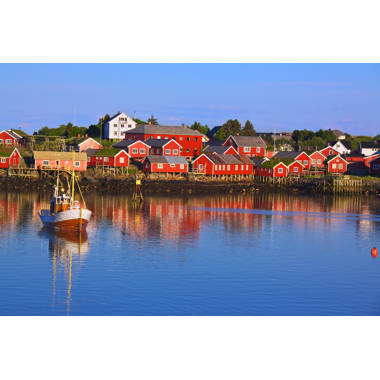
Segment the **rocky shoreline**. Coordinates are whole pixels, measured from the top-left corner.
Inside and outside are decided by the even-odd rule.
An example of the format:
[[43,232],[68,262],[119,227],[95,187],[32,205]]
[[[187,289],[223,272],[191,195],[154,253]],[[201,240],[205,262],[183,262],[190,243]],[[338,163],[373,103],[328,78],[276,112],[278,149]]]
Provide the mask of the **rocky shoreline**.
[[[336,192],[332,178],[302,178],[296,181],[279,183],[263,182],[248,180],[225,181],[202,177],[197,179],[192,178],[162,179],[154,179],[142,178],[141,185],[141,191],[145,194],[166,194],[170,193],[179,195],[182,194],[217,194],[250,193],[257,191],[265,191],[298,192],[307,194],[326,193],[332,193]],[[135,191],[136,183],[134,176],[126,177],[99,177],[83,176],[79,182],[84,193],[116,194],[131,194]],[[52,177],[30,177],[4,176],[0,178],[0,190],[7,191],[31,191],[46,192],[50,191],[55,182]],[[359,189],[350,189],[339,191],[343,193],[380,194],[380,181],[375,179],[369,179],[363,178]]]

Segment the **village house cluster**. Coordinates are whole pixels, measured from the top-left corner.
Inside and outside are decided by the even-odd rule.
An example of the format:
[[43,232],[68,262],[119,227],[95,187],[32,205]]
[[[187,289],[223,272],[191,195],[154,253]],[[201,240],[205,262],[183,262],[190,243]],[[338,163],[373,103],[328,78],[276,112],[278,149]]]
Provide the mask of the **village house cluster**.
[[[45,151],[33,151],[33,159],[31,165],[36,169],[54,169],[63,168],[83,172],[92,167],[128,168],[132,162],[145,173],[184,174],[189,173],[213,176],[252,176],[278,178],[293,176],[318,175],[339,175],[350,172],[350,168],[362,169],[373,175],[380,175],[380,143],[361,143],[358,152],[352,152],[348,143],[341,138],[329,143],[322,150],[304,149],[297,151],[277,151],[269,150],[263,134],[255,136],[229,136],[223,143],[212,140],[198,131],[184,126],[139,125],[124,113],[118,113],[116,117],[111,118],[105,127],[106,138],[115,142],[111,147],[105,147],[95,139],[85,136],[68,152]],[[21,149],[24,137],[12,130],[2,130],[0,134],[0,169],[18,168],[23,161]]]

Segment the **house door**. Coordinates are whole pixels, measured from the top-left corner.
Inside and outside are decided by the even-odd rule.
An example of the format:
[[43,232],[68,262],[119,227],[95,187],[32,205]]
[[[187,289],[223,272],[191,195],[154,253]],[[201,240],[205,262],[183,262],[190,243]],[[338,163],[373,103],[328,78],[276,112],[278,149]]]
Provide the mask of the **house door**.
[[17,166],[17,158],[16,157],[12,157],[11,164],[13,166]]

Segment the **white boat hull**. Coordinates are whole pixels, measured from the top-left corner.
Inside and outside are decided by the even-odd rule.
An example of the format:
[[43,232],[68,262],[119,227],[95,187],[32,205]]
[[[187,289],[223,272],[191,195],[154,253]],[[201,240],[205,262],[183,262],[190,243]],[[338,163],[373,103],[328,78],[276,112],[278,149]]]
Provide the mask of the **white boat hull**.
[[62,211],[55,214],[51,214],[50,211],[46,209],[40,210],[39,215],[41,221],[45,227],[50,227],[59,229],[76,230],[84,230],[91,217],[92,212],[87,209],[76,208],[65,211]]

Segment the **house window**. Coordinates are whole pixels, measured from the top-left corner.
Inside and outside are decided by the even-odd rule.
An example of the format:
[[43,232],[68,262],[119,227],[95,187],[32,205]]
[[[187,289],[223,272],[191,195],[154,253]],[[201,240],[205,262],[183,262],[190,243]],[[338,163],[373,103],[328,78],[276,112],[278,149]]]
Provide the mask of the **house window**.
[[256,153],[260,153],[260,148],[256,148]]
[[244,165],[241,165],[241,170],[244,170]]
[[337,166],[334,162],[332,165],[332,169],[336,169]]
[[121,124],[121,128],[124,128],[124,124]]
[[222,168],[222,170],[225,170],[225,165],[223,165]]
[[114,127],[117,127],[117,124],[114,124]]
[[104,160],[104,162],[108,162],[109,161],[109,157],[105,157]]
[[230,169],[230,165],[227,165],[227,169],[229,172]]
[[120,163],[124,163],[124,157],[120,157],[119,161]]
[[190,137],[187,137],[187,141],[190,141]]
[[138,149],[136,148],[132,148],[132,153],[134,154],[138,154]]
[[171,150],[169,149],[165,149],[165,155],[170,155],[171,154]]
[[3,139],[0,139],[0,144],[3,144]]
[[6,163],[6,158],[1,157],[3,158],[1,158],[1,163]]
[[293,172],[298,172],[298,167],[294,167]]
[[339,164],[339,169],[343,169],[343,164],[341,164],[343,163]]
[[316,162],[315,158],[314,160],[313,158],[311,161],[312,164],[315,164]]
[[12,144],[12,140],[10,139],[6,139],[6,144]]
[[171,169],[173,167],[175,167],[175,164],[170,164]]
[[132,127],[132,125],[130,124],[128,124],[128,128],[131,129]]
[[321,164],[321,159],[318,159],[317,162],[317,164]]
[[145,154],[145,148],[140,148],[140,154]]
[[114,135],[117,136],[117,131],[114,131]]
[[235,170],[238,170],[238,165],[235,165]]
[[188,149],[187,147],[186,152],[188,152],[189,154],[190,150],[189,147]]
[[180,139],[181,142],[183,139],[183,137],[178,138]]
[[246,153],[250,153],[251,150],[250,147],[244,147],[243,151]]
[[278,168],[278,173],[281,174],[283,173],[283,168]]
[[249,170],[249,165],[246,165],[246,170]]
[[45,166],[49,166],[49,160],[43,160],[43,163],[41,163]]
[[303,163],[306,167],[308,165],[308,161],[306,160],[304,160]]
[[178,149],[173,149],[173,155],[178,155]]
[[203,164],[199,164],[199,166],[198,166],[201,171],[203,168]]
[[329,152],[329,155],[332,155],[333,153],[333,151],[331,149]]
[[162,163],[158,163],[160,164],[157,164],[158,169],[162,169],[163,168],[163,164]]
[[91,157],[88,157],[87,160],[87,162],[90,162],[91,161]]
[[184,169],[184,164],[180,164],[180,169]]
[[161,139],[161,136],[157,136],[157,139]]
[[198,138],[196,137],[193,139],[196,141],[198,141]]
[[74,161],[74,167],[79,167],[80,165],[80,161]]

